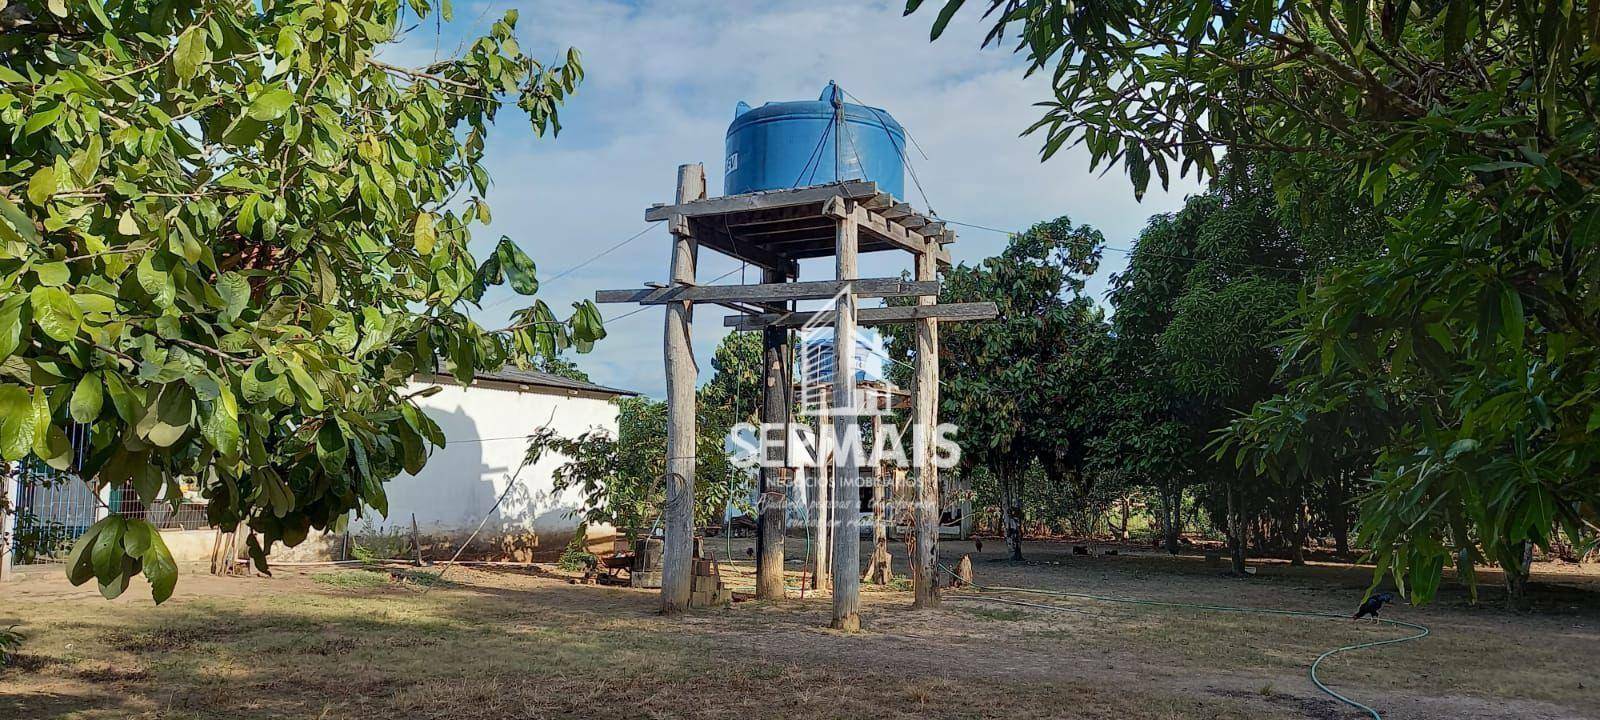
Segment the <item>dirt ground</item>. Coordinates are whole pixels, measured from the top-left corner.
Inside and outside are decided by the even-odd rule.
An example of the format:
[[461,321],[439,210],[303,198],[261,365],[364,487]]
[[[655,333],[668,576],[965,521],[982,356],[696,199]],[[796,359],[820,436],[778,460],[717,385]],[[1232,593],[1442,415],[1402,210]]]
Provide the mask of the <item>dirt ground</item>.
[[[950,592],[940,611],[910,611],[907,591],[867,588],[862,634],[827,631],[828,600],[813,593],[781,603],[739,602],[729,609],[659,617],[654,592],[568,584],[557,572],[503,567],[454,568],[439,586],[393,581],[385,570],[280,567],[274,578],[228,579],[185,574],[173,599],[158,609],[139,585],[115,602],[104,602],[92,588],[71,588],[54,568],[0,587],[0,628],[14,623],[27,637],[18,666],[0,671],[0,718],[539,718],[562,717],[1050,718],[1363,718],[1313,689],[1305,670],[1316,656],[1332,647],[1404,635],[1403,628],[1347,620],[1212,612],[1009,593]],[[1477,608],[1455,587],[1429,607],[1393,606],[1385,615],[1428,625],[1434,634],[1420,641],[1338,655],[1323,665],[1322,678],[1339,692],[1378,708],[1386,718],[1600,718],[1600,679],[1593,662],[1600,644],[1600,577],[1553,565],[1538,574],[1538,614],[1507,615],[1490,587]],[[1027,564],[1002,562],[1000,542],[973,554],[977,582],[1159,600],[1349,613],[1370,580],[1370,569],[1333,565],[1299,568],[1268,562],[1248,581],[1227,578],[1200,558],[1133,550],[1078,556],[1066,545],[1032,543]],[[710,550],[737,559],[724,570],[734,585],[751,585],[744,541],[710,540]],[[974,550],[971,542],[942,543],[948,562]],[[801,556],[804,542],[795,540],[789,557]],[[897,543],[896,571],[906,569]]]

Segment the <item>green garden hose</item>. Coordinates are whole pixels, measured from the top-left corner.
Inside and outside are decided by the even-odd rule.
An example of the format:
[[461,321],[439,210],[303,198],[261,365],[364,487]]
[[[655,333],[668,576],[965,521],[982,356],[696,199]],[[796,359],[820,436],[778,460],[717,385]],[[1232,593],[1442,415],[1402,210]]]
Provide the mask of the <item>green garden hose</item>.
[[[968,582],[967,584],[981,592],[1011,592],[1028,593],[1093,600],[1102,602],[1223,612],[1344,619],[1349,619],[1345,615],[1332,613],[1175,602],[1115,597],[1076,592],[1004,586],[988,586]],[[1309,669],[1310,680],[1322,692],[1340,702],[1368,713],[1375,720],[1384,720],[1376,709],[1334,691],[1321,681],[1317,673],[1320,664],[1333,655],[1344,652],[1418,640],[1431,635],[1431,630],[1423,625],[1378,617],[1379,622],[1418,631],[1414,634],[1399,638],[1343,646],[1328,650],[1314,660]],[[947,566],[940,564],[941,569],[955,577],[960,577]],[[1051,608],[1059,610],[1069,610],[1066,608]]]

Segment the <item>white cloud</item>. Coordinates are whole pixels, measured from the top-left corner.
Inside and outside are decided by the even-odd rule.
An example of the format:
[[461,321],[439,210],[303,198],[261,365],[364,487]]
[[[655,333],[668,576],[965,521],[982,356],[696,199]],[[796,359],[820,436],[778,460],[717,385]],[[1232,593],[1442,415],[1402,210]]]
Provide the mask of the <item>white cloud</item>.
[[[644,208],[671,199],[677,164],[703,161],[712,193],[720,192],[724,133],[736,103],[815,98],[830,78],[864,101],[891,111],[928,155],[911,155],[928,198],[944,218],[1009,229],[1065,214],[1103,230],[1112,246],[1127,247],[1150,214],[1174,209],[1192,186],[1152,192],[1139,204],[1120,170],[1103,176],[1088,173],[1086,153],[1065,150],[1045,165],[1038,162],[1039,137],[1017,137],[1038,115],[1032,103],[1050,94],[1044,78],[1023,79],[1021,61],[1006,51],[977,49],[984,30],[974,9],[962,10],[939,43],[926,39],[932,13],[901,17],[902,3],[841,0],[762,3],[557,0],[458,6],[458,26],[479,18],[478,33],[509,7],[519,8],[519,35],[529,52],[554,58],[569,45],[581,49],[588,78],[563,111],[563,131],[558,139],[536,139],[511,111],[503,114],[489,141],[494,226],[478,235],[485,248],[500,234],[509,235],[535,258],[547,278],[644,229]],[[653,309],[608,325],[610,336],[579,362],[598,382],[662,395],[661,310]],[[668,237],[659,226],[632,243],[545,287],[541,296],[558,309],[601,288],[635,287],[667,275]],[[956,260],[972,262],[999,251],[1006,240],[996,233],[958,227],[960,239],[951,249]],[[710,350],[723,334],[720,308],[704,307],[696,315],[695,344],[704,377],[709,371]],[[892,275],[909,267],[909,257],[880,253],[863,257],[862,275]],[[700,278],[709,279],[740,266],[707,250],[702,256]],[[498,323],[517,302],[513,298],[479,314],[485,323]],[[1097,291],[1124,259],[1112,251],[1091,288]],[[412,37],[406,54],[432,53],[433,37]],[[803,263],[802,275],[817,279],[832,271],[824,261]],[[609,305],[604,312],[613,318],[632,308]],[[908,181],[906,201],[924,204]],[[490,293],[487,304],[507,299],[504,289]],[[448,52],[459,40],[452,35],[442,42]]]

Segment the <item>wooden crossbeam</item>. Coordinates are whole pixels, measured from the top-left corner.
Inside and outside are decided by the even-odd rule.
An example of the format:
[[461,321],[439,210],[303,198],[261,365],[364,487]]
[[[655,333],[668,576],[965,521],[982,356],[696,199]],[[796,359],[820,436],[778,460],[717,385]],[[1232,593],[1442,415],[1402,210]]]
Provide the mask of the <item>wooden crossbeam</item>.
[[645,221],[658,221],[667,220],[674,216],[692,217],[817,203],[833,197],[860,198],[872,197],[878,194],[875,182],[849,181],[841,183],[785,190],[725,196],[672,205],[653,206],[645,211]]
[[[857,222],[871,234],[881,238],[895,246],[913,253],[922,253],[927,240],[914,231],[908,230],[903,224],[908,218],[900,220],[890,220],[879,214],[858,206],[856,210]],[[949,266],[951,262],[948,251],[941,247],[936,251],[938,262],[943,266]]]
[[846,284],[850,284],[856,297],[909,297],[925,295],[937,295],[940,289],[940,281],[912,281],[895,278],[868,278],[845,282],[837,280],[734,285],[681,286],[671,287],[597,291],[595,297],[596,303],[636,303],[646,305],[664,304],[677,301],[762,303],[822,299],[829,299],[841,292]]
[[894,198],[890,195],[886,193],[878,193],[877,195],[862,201],[862,205],[869,209],[878,210],[882,210],[892,207],[895,203]]
[[[877,308],[862,308],[857,310],[857,324],[862,325],[880,325],[912,322],[923,319],[935,319],[945,322],[980,321],[998,317],[998,308],[993,302],[976,302]],[[833,310],[729,316],[724,318],[724,325],[740,331],[756,330],[768,327],[789,328],[832,325]]]

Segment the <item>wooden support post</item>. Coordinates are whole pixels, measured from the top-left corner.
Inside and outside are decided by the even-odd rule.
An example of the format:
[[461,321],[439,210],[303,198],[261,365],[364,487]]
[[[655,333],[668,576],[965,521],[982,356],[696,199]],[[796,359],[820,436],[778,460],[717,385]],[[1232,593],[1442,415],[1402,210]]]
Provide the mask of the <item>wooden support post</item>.
[[[836,303],[836,319],[834,327],[833,430],[836,441],[833,490],[834,523],[833,538],[833,615],[831,628],[848,631],[859,630],[860,543],[859,530],[859,466],[861,459],[855,449],[860,447],[855,385],[856,325],[856,299],[853,292],[842,292]],[[838,221],[836,240],[836,278],[841,281],[857,278],[858,230],[854,214],[848,211]]]
[[823,434],[828,431],[826,414],[818,414],[815,428],[817,445],[816,462],[811,470],[813,478],[812,487],[814,542],[813,575],[811,581],[812,589],[820,591],[829,588],[831,577],[830,571],[832,515],[831,494],[831,459],[823,442]]
[[[694,548],[696,409],[695,383],[697,374],[691,343],[692,302],[683,301],[667,304],[664,328],[664,355],[667,397],[666,499],[663,514],[664,539],[662,565],[661,611],[669,614],[687,609],[690,602]],[[673,241],[670,283],[676,285],[694,283],[696,269],[697,245],[688,222],[676,217],[668,222]],[[677,200],[679,204],[703,198],[705,194],[704,168],[699,164],[688,164],[678,168]]]
[[[866,574],[867,583],[877,585],[885,585],[893,581],[892,556],[889,550],[887,526],[888,462],[881,461],[875,465],[871,492],[873,516],[873,551]],[[883,431],[882,416],[874,414],[873,419],[872,447],[877,447]]]
[[[921,442],[915,444],[917,480],[915,489],[914,518],[913,527],[916,537],[912,561],[913,608],[936,608],[940,603],[936,546],[940,525],[938,472],[933,463],[935,457],[933,435],[938,422],[938,407],[939,398],[938,319],[926,318],[917,321],[916,346],[914,416],[914,437],[920,437]],[[937,243],[929,242],[926,250],[915,258],[915,272],[917,280],[931,280],[937,277]],[[937,297],[923,296],[918,299],[919,306],[937,304]]]
[[[789,468],[773,468],[764,466],[760,469],[757,526],[756,598],[767,600],[776,600],[785,598],[784,571],[784,543],[786,535],[787,493],[786,481],[789,476]],[[761,411],[763,429],[777,425],[784,426],[784,457],[787,464],[788,423],[791,417],[790,397],[793,383],[787,330],[771,327],[763,330],[763,397]],[[780,283],[786,280],[782,271],[768,269],[763,272],[763,283]]]

